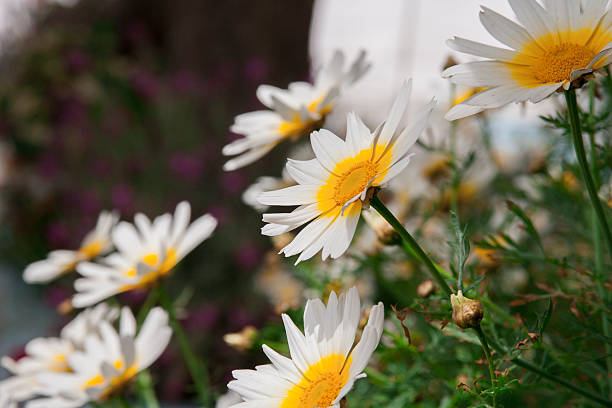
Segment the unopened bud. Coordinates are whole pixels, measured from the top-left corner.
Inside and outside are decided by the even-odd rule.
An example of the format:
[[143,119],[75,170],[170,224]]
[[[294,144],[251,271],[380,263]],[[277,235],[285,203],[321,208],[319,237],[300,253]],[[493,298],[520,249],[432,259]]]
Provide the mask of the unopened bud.
[[462,291],[458,291],[457,295],[451,294],[452,316],[453,322],[459,327],[463,329],[470,328],[475,328],[479,326],[484,314],[484,309],[482,304],[480,301],[467,298],[463,296]]
[[367,224],[372,228],[381,244],[390,246],[399,244],[401,242],[401,238],[391,225],[379,214],[374,210],[369,209],[363,211],[362,215]]
[[421,282],[417,288],[417,295],[421,298],[426,298],[430,296],[435,290],[435,286],[433,281],[431,280],[426,280],[422,282]]
[[243,352],[251,348],[258,332],[257,329],[252,326],[246,326],[242,331],[235,333],[230,333],[223,336],[224,341],[230,346],[238,350]]

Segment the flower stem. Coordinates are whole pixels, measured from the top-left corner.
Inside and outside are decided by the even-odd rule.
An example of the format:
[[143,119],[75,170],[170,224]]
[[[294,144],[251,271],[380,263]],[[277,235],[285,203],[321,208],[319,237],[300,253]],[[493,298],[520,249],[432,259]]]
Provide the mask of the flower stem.
[[565,91],[565,95],[567,104],[574,147],[591,202],[596,213],[603,235],[608,247],[609,256],[612,258],[612,234],[609,227],[603,207],[597,193],[597,190],[587,161],[582,134],[580,119],[578,112],[578,108],[575,89],[568,90],[570,91]]
[[408,232],[401,223],[388,209],[376,195],[371,199],[370,204],[394,229],[400,236],[410,247],[421,261],[423,262],[439,285],[446,293],[448,295],[453,293],[448,285],[432,261],[415,240]]
[[164,288],[161,283],[158,290],[160,302],[169,315],[170,324],[178,341],[190,374],[194,382],[201,403],[204,407],[209,406],[208,381],[208,375],[201,361],[197,359],[189,343],[186,335],[182,327],[176,317],[174,309],[174,305],[165,292]]
[[152,379],[148,370],[144,370],[138,374],[137,382],[138,390],[147,408],[160,408],[153,386]]
[[[491,387],[493,389],[496,387],[497,379],[495,372],[495,367],[492,358],[490,349],[487,342],[486,337],[480,325],[474,329],[479,339],[488,363],[490,377]],[[493,406],[497,408],[497,404],[495,390],[492,390],[493,394]]]

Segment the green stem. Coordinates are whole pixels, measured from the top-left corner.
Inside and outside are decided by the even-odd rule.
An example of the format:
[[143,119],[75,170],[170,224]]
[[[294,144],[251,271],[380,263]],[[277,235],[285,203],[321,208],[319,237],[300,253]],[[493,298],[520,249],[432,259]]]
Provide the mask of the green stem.
[[209,406],[208,381],[208,377],[207,372],[201,361],[197,359],[189,344],[187,337],[182,327],[176,317],[174,310],[174,306],[172,302],[168,297],[161,283],[159,289],[159,294],[160,302],[169,315],[170,324],[178,341],[190,374],[194,382],[200,401],[203,406]]
[[518,366],[533,372],[541,376],[566,387],[585,397],[606,407],[612,407],[612,401],[603,398],[570,382],[553,375],[547,372],[533,364],[521,358],[515,358],[510,361]]
[[609,228],[605,213],[597,192],[587,161],[583,140],[575,89],[565,91],[566,100],[570,119],[571,131],[575,150],[581,170],[587,189],[590,199],[594,208],[606,242],[608,247],[609,256],[612,258],[612,234]]
[[378,197],[375,196],[371,199],[370,204],[394,229],[409,246],[416,255],[425,265],[429,270],[434,279],[438,282],[439,286],[450,296],[453,292],[448,285],[432,261],[415,240],[395,217],[387,208]]
[[144,403],[147,408],[160,408],[154,389],[152,379],[148,370],[145,370],[138,374],[137,383],[138,389]]
[[120,395],[116,398],[120,407],[125,408],[130,408],[130,405],[124,395]]
[[143,323],[151,309],[154,307],[158,300],[159,296],[159,291],[158,287],[155,287],[150,290],[148,295],[145,301],[141,306],[138,312],[137,318],[137,322],[139,326]]
[[[479,339],[488,363],[490,377],[491,387],[492,389],[496,387],[497,377],[496,379],[495,369],[490,350],[487,342],[486,337],[480,325],[474,329]],[[495,390],[491,390],[493,391],[493,406],[497,408],[497,404]]]

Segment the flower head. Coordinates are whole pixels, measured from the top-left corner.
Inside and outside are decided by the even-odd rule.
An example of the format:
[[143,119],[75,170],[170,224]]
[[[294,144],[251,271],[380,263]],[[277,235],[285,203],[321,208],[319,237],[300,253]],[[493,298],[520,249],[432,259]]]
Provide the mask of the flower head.
[[[38,378],[41,373],[52,372],[71,372],[68,362],[69,356],[75,352],[83,349],[85,338],[93,334],[99,334],[98,330],[102,322],[111,323],[119,316],[119,310],[102,303],[94,308],[85,310],[78,315],[68,324],[62,330],[60,337],[44,338],[37,338],[29,342],[25,348],[25,356],[16,361],[8,357],[2,357],[2,366],[11,373],[10,377],[0,382],[0,395],[6,396],[7,401],[13,403],[26,401],[43,392],[45,388]],[[0,403],[0,407],[6,406]]]
[[81,262],[86,261],[107,253],[112,250],[111,231],[118,221],[118,215],[114,212],[103,211],[99,216],[94,230],[88,233],[83,240],[78,250],[56,250],[49,253],[47,259],[38,261],[30,264],[26,268],[23,275],[24,280],[28,283],[47,283],[72,270]]
[[299,205],[292,213],[264,214],[263,221],[269,223],[262,228],[263,235],[275,236],[292,230],[309,222],[281,252],[288,256],[300,254],[296,263],[309,258],[321,250],[323,259],[328,257],[337,258],[345,252],[353,237],[362,208],[368,204],[369,196],[373,189],[380,187],[397,175],[408,165],[411,156],[408,151],[416,141],[424,128],[436,102],[431,102],[419,113],[411,125],[401,129],[400,123],[407,109],[411,86],[410,82],[403,85],[386,121],[373,134],[354,113],[348,115],[346,141],[325,129],[311,133],[311,142],[316,158],[308,161],[288,160],[286,167],[290,175],[299,185],[261,194],[258,201],[265,205]]
[[135,289],[146,289],[164,277],[192,250],[211,235],[217,224],[215,218],[207,214],[189,224],[191,210],[188,202],[181,202],[176,208],[174,215],[167,213],[158,217],[152,222],[144,214],[136,214],[133,224],[126,222],[119,223],[112,232],[112,240],[118,252],[105,257],[100,263],[85,262],[78,265],[77,271],[84,277],[75,281],[75,288],[78,293],[72,298],[72,304],[76,307],[86,307],[116,294]]
[[291,358],[284,357],[265,345],[262,349],[273,364],[259,366],[254,370],[236,370],[232,373],[235,379],[228,384],[228,388],[240,394],[245,402],[234,406],[271,406],[283,408],[340,407],[340,401],[350,390],[356,380],[365,376],[363,372],[371,355],[379,343],[382,333],[384,318],[384,308],[382,302],[371,308],[369,320],[363,331],[360,341],[355,345],[355,338],[360,318],[360,301],[356,287],[338,297],[335,292],[331,293],[326,307],[319,299],[307,301],[304,315],[304,335],[287,315],[282,315],[288,340]]
[[448,41],[448,45],[455,50],[484,58],[489,60],[461,64],[448,68],[442,75],[461,85],[487,88],[452,108],[445,116],[449,121],[472,115],[487,109],[500,107],[512,102],[539,102],[558,90],[581,85],[595,71],[611,63],[612,47],[612,13],[606,10],[608,0],[589,0],[582,6],[579,0],[544,0],[544,7],[535,0],[508,0],[521,26],[484,6],[479,19],[491,35],[511,49],[491,46],[460,38],[454,38]]
[[347,71],[343,71],[345,58],[342,52],[336,51],[329,64],[318,72],[312,85],[306,82],[294,82],[285,90],[267,85],[261,85],[257,90],[257,97],[269,109],[242,114],[236,117],[230,131],[246,136],[225,146],[222,151],[224,155],[231,156],[240,155],[225,163],[224,170],[231,171],[243,167],[254,162],[266,154],[284,139],[296,139],[321,127],[326,116],[330,113],[343,90],[361,77],[370,66],[365,61],[365,52],[361,52]]
[[74,352],[66,359],[70,372],[63,373],[53,372],[41,373],[38,378],[43,387],[43,392],[47,397],[34,400],[27,405],[33,408],[51,407],[62,408],[80,407],[90,401],[102,402],[123,389],[140,371],[149,367],[162,353],[170,341],[172,331],[168,324],[168,314],[160,308],[155,308],[150,311],[138,334],[135,317],[126,306],[122,310],[119,332],[107,322],[100,323],[100,335],[91,335],[86,338],[83,350]]

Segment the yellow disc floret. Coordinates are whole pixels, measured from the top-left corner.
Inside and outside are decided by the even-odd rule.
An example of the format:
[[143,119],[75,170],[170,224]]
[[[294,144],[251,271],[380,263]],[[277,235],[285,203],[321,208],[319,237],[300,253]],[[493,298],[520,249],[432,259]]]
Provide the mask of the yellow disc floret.
[[533,71],[535,78],[544,83],[556,83],[570,80],[571,73],[575,70],[586,68],[597,53],[586,46],[570,43],[562,43],[546,51],[537,61],[533,66]]
[[[385,153],[385,145],[377,145],[375,156],[372,147],[362,150],[355,156],[337,163],[326,183],[320,187],[317,196],[319,210],[326,216],[334,217],[340,215],[343,206],[370,186],[377,186],[387,173],[392,156],[390,147]],[[360,211],[362,203],[358,200],[349,206],[347,210],[349,214]]]
[[349,378],[349,372],[351,361],[350,357],[345,363],[344,357],[338,354],[332,354],[322,359],[318,362],[310,367],[304,374],[302,380],[288,391],[287,395],[281,404],[280,408],[301,408],[328,407],[332,405],[347,382]]

